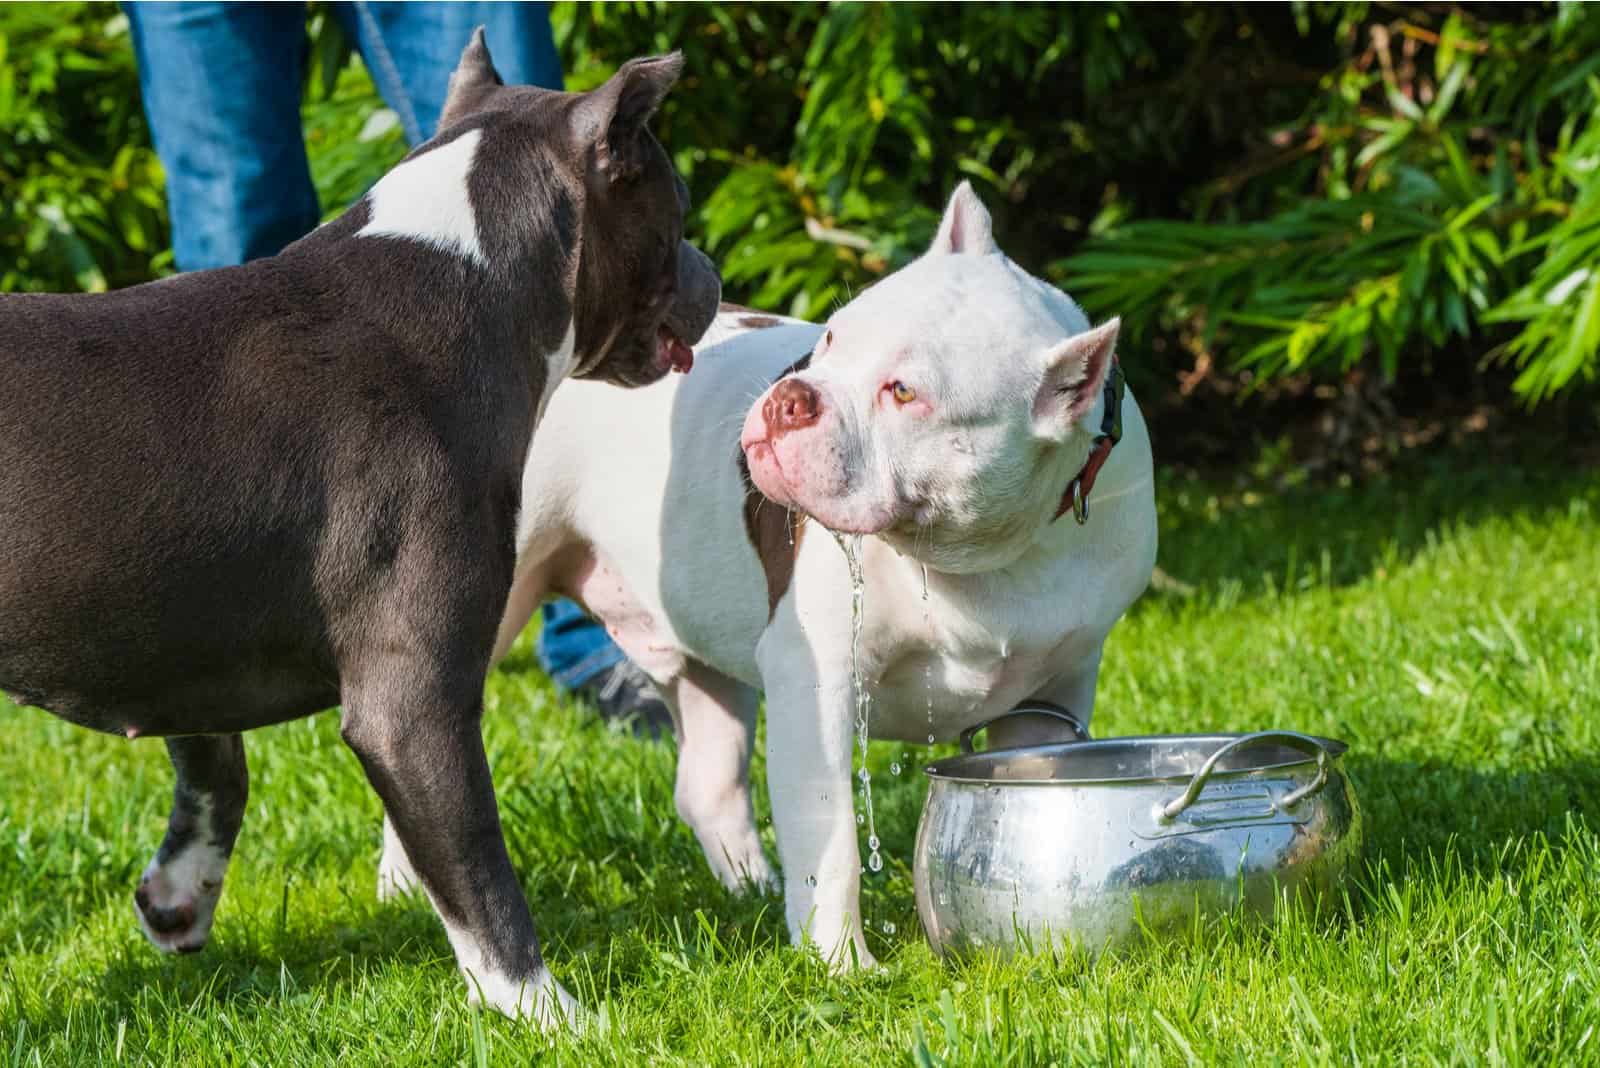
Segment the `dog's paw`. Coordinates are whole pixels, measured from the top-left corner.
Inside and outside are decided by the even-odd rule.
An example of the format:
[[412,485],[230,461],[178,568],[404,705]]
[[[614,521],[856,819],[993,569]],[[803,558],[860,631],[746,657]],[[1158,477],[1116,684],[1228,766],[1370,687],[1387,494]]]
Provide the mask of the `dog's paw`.
[[575,1034],[586,1033],[593,1025],[592,1015],[546,970],[541,970],[537,978],[519,983],[502,976],[489,975],[481,977],[472,972],[466,972],[470,1005],[490,1008],[510,1018],[526,1021],[544,1033],[563,1031]]
[[795,948],[813,955],[824,964],[831,975],[840,976],[878,970],[882,968],[873,954],[866,948],[865,941],[860,931],[839,926],[826,933],[820,932],[816,924],[791,932],[791,943]]
[[754,858],[746,860],[737,866],[731,863],[719,867],[716,873],[721,883],[736,895],[757,897],[781,894],[781,880],[762,852],[757,852]]
[[854,946],[846,945],[827,959],[829,973],[836,976],[852,975],[863,973],[880,973],[884,970],[873,954],[862,946]]
[[166,866],[153,862],[145,872],[134,895],[136,914],[142,930],[151,944],[163,952],[192,953],[203,949],[208,940],[226,869],[226,858],[207,846],[194,845]]

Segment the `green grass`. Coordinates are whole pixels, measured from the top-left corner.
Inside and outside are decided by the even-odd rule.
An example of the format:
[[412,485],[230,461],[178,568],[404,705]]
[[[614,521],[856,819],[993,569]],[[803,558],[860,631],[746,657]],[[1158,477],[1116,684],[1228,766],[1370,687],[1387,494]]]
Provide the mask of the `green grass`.
[[1222,925],[1198,945],[1155,947],[1116,959],[941,963],[929,955],[914,916],[908,862],[923,790],[920,774],[890,774],[892,760],[920,767],[928,751],[878,744],[873,754],[879,824],[890,862],[864,897],[883,973],[838,980],[786,944],[779,904],[737,899],[719,889],[671,804],[673,751],[611,733],[553,695],[524,648],[489,682],[487,732],[511,844],[554,969],[605,1021],[593,1036],[553,1043],[498,1017],[469,1011],[441,929],[423,903],[380,906],[372,895],[380,811],[328,715],[251,736],[252,801],[210,949],[192,958],[163,958],[145,944],[132,918],[130,893],[164,826],[170,781],[159,741],[126,742],[77,730],[34,710],[0,710],[0,1064],[262,1064],[615,1063],[882,1064],[1209,1063],[1600,1063],[1600,837],[1592,826],[1600,795],[1599,487],[1591,474],[1552,467],[1477,469],[1455,461],[1362,488],[1258,496],[1165,479],[1162,566],[1198,589],[1189,599],[1148,594],[1111,638],[1095,724],[1098,734],[1287,727],[1343,737],[1368,820],[1370,862],[1345,918],[1321,924],[1297,915],[1255,932]]

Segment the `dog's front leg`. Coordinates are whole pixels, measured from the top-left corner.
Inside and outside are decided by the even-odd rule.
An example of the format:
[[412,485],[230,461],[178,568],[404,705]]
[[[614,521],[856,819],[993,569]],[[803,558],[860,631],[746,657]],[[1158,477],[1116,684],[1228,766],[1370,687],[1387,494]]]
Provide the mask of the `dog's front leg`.
[[347,681],[342,732],[381,798],[398,840],[444,924],[474,1002],[482,1001],[511,1017],[527,1017],[543,1028],[581,1025],[581,1007],[551,975],[542,960],[531,916],[505,847],[480,730],[482,671],[440,671],[431,653],[385,655]]
[[860,856],[852,791],[853,691],[849,678],[822,678],[801,668],[800,660],[809,660],[803,645],[777,642],[789,655],[774,654],[773,670],[762,672],[768,681],[767,772],[770,796],[784,878],[786,916],[793,942],[814,944],[836,972],[876,965],[865,944],[860,913]]
[[167,739],[168,754],[176,775],[173,805],[165,838],[143,875],[135,896],[136,912],[147,939],[164,951],[195,952],[206,944],[236,836],[241,824],[248,791],[248,775],[242,740],[238,734],[172,737]]

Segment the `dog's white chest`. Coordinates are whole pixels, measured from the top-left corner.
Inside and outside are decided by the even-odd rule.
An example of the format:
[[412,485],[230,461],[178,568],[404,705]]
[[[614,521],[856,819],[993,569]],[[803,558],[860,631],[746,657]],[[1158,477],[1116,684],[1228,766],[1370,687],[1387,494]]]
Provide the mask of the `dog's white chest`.
[[1004,712],[1034,694],[1053,677],[1072,668],[1077,644],[1092,648],[1096,643],[1074,640],[1079,631],[1070,631],[1047,645],[1000,639],[982,644],[912,648],[899,657],[877,678],[868,680],[873,696],[873,734],[923,744],[931,733],[937,740],[947,740],[968,726]]
[[1058,605],[1020,602],[1004,580],[942,591],[936,588],[925,600],[890,567],[878,583],[868,580],[864,675],[873,698],[872,729],[876,736],[926,744],[929,734],[945,741],[969,725],[994,716],[1039,693],[1053,679],[1074,670],[1082,660],[1095,654],[1105,633],[1098,611],[1078,612]]

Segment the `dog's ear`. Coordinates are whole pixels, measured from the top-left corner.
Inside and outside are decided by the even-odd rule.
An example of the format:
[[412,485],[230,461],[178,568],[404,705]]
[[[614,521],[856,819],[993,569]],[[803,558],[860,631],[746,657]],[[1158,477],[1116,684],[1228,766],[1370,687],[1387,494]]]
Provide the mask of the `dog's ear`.
[[1100,396],[1111,364],[1120,327],[1120,319],[1114,318],[1105,324],[1071,337],[1046,352],[1043,377],[1033,404],[1034,427],[1041,437],[1058,441],[1065,440],[1079,421],[1090,412]]
[[442,130],[470,114],[480,106],[490,89],[503,85],[503,81],[493,65],[486,43],[484,27],[480,25],[474,32],[449,80],[446,98],[436,128]]
[[961,254],[987,254],[999,251],[993,237],[991,216],[968,182],[963,180],[951,196],[938,231],[928,251],[928,255]]
[[681,74],[683,59],[680,51],[668,55],[633,59],[627,62],[603,85],[587,94],[574,113],[575,131],[581,142],[592,146],[595,169],[610,182],[624,182],[635,178],[641,171],[646,155],[645,137],[646,125]]

